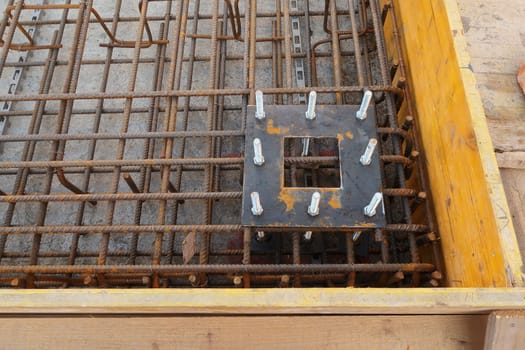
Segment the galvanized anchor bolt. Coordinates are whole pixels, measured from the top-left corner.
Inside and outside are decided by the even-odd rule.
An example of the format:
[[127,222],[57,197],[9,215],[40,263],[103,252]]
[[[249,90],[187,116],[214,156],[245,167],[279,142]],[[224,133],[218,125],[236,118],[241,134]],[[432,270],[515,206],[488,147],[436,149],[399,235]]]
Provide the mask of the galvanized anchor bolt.
[[368,144],[364,154],[360,157],[360,162],[363,166],[367,166],[371,164],[373,155],[377,145],[377,139],[373,138],[371,138]]
[[262,151],[262,146],[261,141],[259,138],[255,138],[253,141],[254,153],[254,164],[258,166],[262,166],[263,165],[265,161]]
[[364,215],[369,216],[367,217],[372,217],[376,215],[376,211],[378,207],[381,203],[383,199],[383,197],[382,193],[378,192],[376,193],[375,193],[371,201],[364,209]]
[[305,232],[304,236],[303,236],[306,241],[310,241],[312,238],[312,231],[309,231]]
[[314,192],[312,196],[310,205],[309,206],[307,211],[308,215],[313,216],[318,216],[319,214],[319,209],[321,194],[318,192]]
[[251,209],[252,213],[254,216],[258,216],[262,215],[263,211],[263,208],[260,202],[259,193],[257,192],[252,192],[251,195],[252,208]]
[[360,108],[357,112],[356,114],[356,118],[360,120],[363,120],[367,118],[367,112],[373,95],[371,91],[367,90],[364,94],[362,102]]
[[315,111],[317,94],[315,91],[311,91],[309,95],[307,111],[305,113],[306,119],[311,120],[315,119],[316,117],[316,113]]
[[256,110],[255,117],[260,120],[263,120],[265,117],[264,107],[263,100],[263,95],[262,91],[258,90],[257,90],[255,94],[256,100]]

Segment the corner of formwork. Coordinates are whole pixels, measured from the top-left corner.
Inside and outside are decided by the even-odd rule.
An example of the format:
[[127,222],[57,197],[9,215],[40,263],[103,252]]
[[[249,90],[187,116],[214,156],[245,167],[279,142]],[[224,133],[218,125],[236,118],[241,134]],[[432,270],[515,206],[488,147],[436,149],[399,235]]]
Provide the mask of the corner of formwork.
[[467,48],[467,44],[462,23],[457,0],[442,0],[447,11],[451,34],[459,65],[460,73],[464,84],[467,103],[471,112],[472,123],[484,170],[484,174],[491,203],[505,260],[505,267],[510,287],[525,287],[525,275],[523,271],[523,261],[511,215],[496,157],[492,140],[486,120],[486,116],[474,73],[471,64],[471,58]]
[[[381,2],[385,5],[392,5],[401,23],[394,23],[402,38],[402,50],[410,72],[409,80],[418,93],[415,100],[416,110],[427,118],[420,120],[423,129],[419,132],[429,134],[423,144],[438,149],[424,149],[433,194],[438,226],[440,230],[444,252],[447,272],[451,280],[457,280],[450,286],[463,287],[524,287],[523,262],[501,178],[481,99],[471,65],[457,0],[443,0],[427,2],[391,0]],[[435,73],[442,74],[448,84],[424,83],[430,77],[435,78]],[[454,238],[457,232],[470,232],[469,237],[462,237],[461,242]],[[463,142],[457,150],[451,142],[459,139]],[[446,136],[441,131],[453,129],[452,135]],[[464,171],[464,162],[470,162],[469,172]],[[407,13],[420,12],[417,20]],[[463,194],[457,195],[453,187],[460,188]],[[436,137],[436,140],[428,141],[428,137]],[[419,29],[426,27],[424,33]],[[440,115],[439,123],[435,120]]]

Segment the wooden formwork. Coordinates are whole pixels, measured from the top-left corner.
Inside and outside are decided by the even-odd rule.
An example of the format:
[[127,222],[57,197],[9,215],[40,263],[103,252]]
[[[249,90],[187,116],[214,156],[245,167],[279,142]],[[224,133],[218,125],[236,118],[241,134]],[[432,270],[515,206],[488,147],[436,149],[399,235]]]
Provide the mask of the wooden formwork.
[[[181,346],[220,347],[258,347],[287,348],[298,343],[301,348],[340,347],[358,341],[361,346],[411,347],[478,348],[483,341],[489,313],[498,310],[525,309],[521,256],[504,192],[480,96],[476,87],[456,0],[381,0],[382,6],[393,4],[395,16],[388,15],[385,22],[389,59],[395,63],[401,53],[407,66],[407,79],[414,98],[412,102],[417,114],[418,136],[423,149],[435,213],[443,249],[448,288],[430,289],[370,289],[194,290],[0,290],[0,312],[7,316],[2,319],[1,336],[16,345],[31,345],[30,329],[40,329],[44,338],[51,342],[58,326],[67,324],[74,329],[83,328],[83,333],[72,331],[69,345],[82,346],[84,339],[112,346],[112,332],[107,332],[107,326],[128,336],[128,344],[168,346],[178,341]],[[495,313],[491,318],[487,343],[494,344],[501,338],[500,319],[519,319],[522,315],[498,317]],[[395,48],[396,35],[401,39],[401,52]],[[216,315],[245,315],[234,318],[226,317],[217,320]],[[292,315],[326,315],[316,319]],[[163,314],[150,319],[142,318],[138,315]],[[50,314],[54,316],[45,320],[37,316]],[[94,324],[90,315],[99,315]],[[404,337],[413,337],[405,345]],[[190,320],[180,315],[194,315]],[[61,344],[50,343],[53,348]]]
[[[403,43],[403,54],[407,62],[408,76],[418,116],[418,132],[423,146],[436,216],[441,238],[449,285],[457,287],[490,287],[519,286],[522,282],[521,266],[522,262],[518,245],[500,176],[480,96],[477,90],[456,1],[434,1],[426,2],[406,0],[395,2],[396,24]],[[396,61],[396,50],[390,49],[391,60]],[[392,23],[388,23],[386,28],[392,28]]]

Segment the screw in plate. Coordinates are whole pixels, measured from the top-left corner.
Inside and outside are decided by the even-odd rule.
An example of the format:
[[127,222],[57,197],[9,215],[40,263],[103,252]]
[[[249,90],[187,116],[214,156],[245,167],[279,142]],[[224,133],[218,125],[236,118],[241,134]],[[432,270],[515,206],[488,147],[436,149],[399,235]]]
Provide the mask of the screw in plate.
[[251,195],[252,208],[251,209],[253,215],[256,216],[261,216],[263,212],[263,208],[260,201],[259,193],[257,192],[252,192]]
[[319,214],[319,209],[321,194],[318,192],[314,192],[312,196],[310,205],[309,206],[307,211],[308,215],[313,216],[318,216]]
[[363,166],[367,166],[371,164],[373,155],[377,145],[377,139],[373,138],[371,138],[368,144],[364,154],[360,157],[360,162]]
[[364,215],[369,216],[367,217],[372,217],[376,215],[376,211],[379,205],[382,203],[383,197],[382,193],[378,192],[376,193],[375,193],[369,204],[364,208]]
[[263,120],[265,117],[264,107],[263,100],[263,95],[262,91],[258,90],[257,90],[255,94],[256,98],[256,110],[255,117],[259,120]]
[[316,114],[315,110],[316,104],[317,94],[315,91],[311,91],[309,94],[308,105],[307,110],[305,113],[306,119],[311,120],[315,119],[316,118]]
[[367,90],[364,94],[362,102],[360,108],[357,112],[356,114],[356,118],[360,120],[363,120],[367,118],[367,112],[373,95],[371,91]]
[[254,164],[258,166],[262,166],[265,162],[265,160],[262,151],[262,144],[260,139],[256,137],[253,141],[254,153]]

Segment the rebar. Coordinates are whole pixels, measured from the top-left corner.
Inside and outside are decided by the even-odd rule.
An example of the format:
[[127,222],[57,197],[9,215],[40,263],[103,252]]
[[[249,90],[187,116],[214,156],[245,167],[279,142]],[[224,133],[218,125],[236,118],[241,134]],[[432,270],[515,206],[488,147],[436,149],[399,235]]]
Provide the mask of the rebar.
[[[254,0],[117,1],[103,6],[92,0],[39,5],[9,0],[0,24],[0,79],[9,79],[17,66],[30,73],[19,81],[24,90],[0,94],[0,104],[12,102],[12,109],[0,112],[10,123],[0,141],[0,262],[0,286],[10,288],[108,287],[326,287],[415,286],[437,285],[444,278],[440,260],[440,248],[417,136],[417,122],[392,3],[380,9],[378,0],[326,0],[322,2],[281,0],[258,2]],[[365,229],[292,227],[249,227],[241,225],[241,203],[244,179],[245,149],[255,150],[255,162],[262,167],[271,166],[273,154],[265,153],[265,144],[244,144],[248,118],[259,118],[258,123],[277,117],[265,115],[265,105],[299,105],[301,95],[310,95],[310,107],[304,106],[305,116],[322,126],[322,107],[349,104],[361,109],[362,120],[373,106],[377,119],[376,133],[358,166],[365,167],[379,159],[382,185],[375,201],[363,202],[360,211],[370,204],[367,216],[385,209],[386,227]],[[318,198],[326,198],[321,185],[340,173],[340,153],[312,137],[303,153],[300,135],[285,148],[282,182],[294,187],[312,187],[315,194],[303,207],[309,217],[322,217]],[[382,16],[390,17],[394,25],[391,51],[398,53],[392,64],[386,48]],[[253,196],[253,217],[263,217],[270,209]],[[10,53],[19,50],[33,51],[24,62],[17,62]],[[292,30],[302,32],[302,50],[294,50]],[[294,77],[296,62],[304,61],[303,77]],[[42,19],[27,20],[32,10],[43,11]],[[29,36],[28,27],[38,26],[39,36]],[[257,113],[248,114],[248,105],[258,105]],[[425,258],[419,257],[421,247],[427,246]],[[403,84],[393,85],[393,75]],[[35,86],[28,77],[40,79]],[[407,111],[398,108],[403,101]]]

